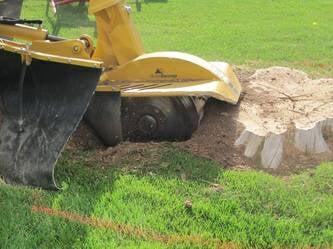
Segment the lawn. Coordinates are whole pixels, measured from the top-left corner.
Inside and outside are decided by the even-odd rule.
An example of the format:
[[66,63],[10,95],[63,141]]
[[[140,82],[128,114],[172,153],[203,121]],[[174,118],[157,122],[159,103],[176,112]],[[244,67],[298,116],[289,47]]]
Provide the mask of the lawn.
[[[224,60],[232,64],[256,67],[275,65],[284,65],[303,69],[315,75],[333,76],[333,17],[332,13],[333,5],[332,0],[315,0],[311,1],[285,0],[274,1],[270,0],[252,0],[248,1],[238,0],[229,1],[225,0],[170,0],[166,2],[153,0],[147,0],[148,4],[143,4],[143,12],[136,12],[133,5],[133,15],[138,28],[142,36],[147,51],[172,50],[184,51],[201,56],[209,60]],[[86,9],[80,10],[74,7],[66,7],[59,11],[62,21],[62,28],[59,34],[68,37],[77,37],[84,33],[95,35],[93,18],[87,18]],[[55,19],[51,13],[45,16],[46,0],[24,0],[25,6],[22,16],[28,18],[43,18],[46,26],[51,30]]]
[[[164,144],[153,150],[147,150],[143,155],[131,154],[116,163],[104,164],[91,160],[94,151],[66,149],[57,165],[56,177],[63,189],[57,192],[7,185],[0,181],[0,248],[333,248],[333,163],[322,164],[317,168],[286,177],[273,176],[263,172],[251,170],[227,170],[217,163],[180,150],[169,144]],[[333,76],[333,31],[333,2],[328,0],[314,1],[282,0],[278,1],[256,0],[247,1],[205,0],[170,0],[166,2],[143,4],[143,12],[132,12],[148,51],[165,50],[179,50],[199,55],[210,60],[224,60],[240,66],[253,67],[276,65],[286,65],[300,68],[315,75]],[[59,36],[76,37],[83,33],[94,34],[94,19],[85,16],[86,9],[78,10],[74,7],[66,7],[62,10],[63,21]],[[45,20],[45,26],[52,31],[53,14],[45,15],[46,0],[25,0],[22,16],[26,18],[41,18]]]
[[[319,168],[286,178],[276,177],[261,172],[249,171],[224,170],[217,163],[197,157],[166,145],[155,151],[146,151],[146,159],[132,167],[137,155],[130,155],[116,165],[101,166],[89,160],[89,152],[66,150],[58,164],[57,178],[64,188],[58,192],[51,192],[33,189],[0,185],[0,235],[2,248],[233,248],[317,248],[325,248],[333,245],[333,164],[323,164]],[[185,208],[184,201],[191,201],[192,207]]]

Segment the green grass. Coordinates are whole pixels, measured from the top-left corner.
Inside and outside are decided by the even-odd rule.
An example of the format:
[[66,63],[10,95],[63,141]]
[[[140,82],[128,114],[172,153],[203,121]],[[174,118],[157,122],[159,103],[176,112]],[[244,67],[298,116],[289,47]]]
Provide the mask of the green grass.
[[[188,241],[167,244],[154,240],[153,236],[140,237],[104,228],[99,228],[62,218],[31,212],[32,205],[37,205],[102,219],[119,224],[126,224],[167,236],[183,236],[196,235],[208,240],[220,240],[225,243],[229,242],[240,247],[257,248],[333,248],[333,163],[328,163],[286,179],[257,171],[225,170],[218,164],[168,146],[154,152],[147,152],[142,161],[134,154],[116,164],[102,165],[90,159],[93,152],[66,150],[57,165],[57,178],[63,187],[59,193],[7,185],[0,182],[0,248],[201,248],[200,244],[192,244]],[[235,1],[217,0],[169,0],[168,3],[152,3],[143,5],[143,12],[133,14],[148,51],[175,50],[196,54],[210,60],[225,60],[233,64],[255,67],[275,65],[284,65],[298,67],[316,75],[332,76],[333,40],[332,12],[333,2],[328,0],[314,1],[282,0],[278,1],[268,0]],[[83,33],[94,35],[94,18],[86,16],[86,9],[78,10],[74,7],[66,7],[60,11],[63,18],[60,35],[67,37],[77,37]],[[45,26],[52,31],[55,19],[50,12],[48,19],[45,14],[46,0],[25,0],[22,16],[26,18],[41,18],[45,20]],[[183,203],[189,199],[193,204],[192,209],[186,209]],[[213,243],[206,247],[215,248]]]
[[[64,219],[31,212],[31,205],[39,205],[72,212],[122,224],[127,224],[160,234],[172,236],[198,235],[208,240],[230,241],[240,247],[271,248],[276,247],[303,248],[307,246],[326,248],[333,245],[333,164],[323,164],[318,168],[292,177],[287,180],[260,172],[223,170],[218,164],[172,148],[166,147],[160,151],[160,159],[147,160],[134,169],[131,165],[132,156],[122,161],[120,165],[104,165],[104,169],[92,162],[87,163],[88,153],[67,151],[58,164],[57,179],[65,188],[60,192],[50,192],[6,185],[0,185],[0,235],[2,248],[170,248],[201,248],[188,242],[169,244],[165,244],[154,240],[148,236],[143,238],[86,225]],[[184,200],[191,200],[193,204],[191,211],[184,207]],[[208,248],[215,248],[212,243]]]
[[[224,0],[170,0],[166,3],[150,1],[150,4],[143,4],[143,10],[140,14],[133,10],[135,22],[143,38],[147,51],[174,50],[187,52],[201,56],[209,60],[224,60],[237,65],[246,65],[252,67],[258,67],[276,65],[284,65],[303,69],[315,75],[333,76],[333,17],[332,13],[333,5],[332,0],[316,0],[310,1],[288,0],[253,0],[249,1],[239,0],[228,1]],[[84,33],[94,34],[94,25],[93,18],[87,19],[86,10],[79,10],[74,7],[66,7],[59,11],[62,16],[62,28],[59,34],[69,37],[76,37]],[[22,16],[27,17],[41,18],[46,21],[45,25],[52,30],[51,24],[54,19],[51,12],[48,19],[44,14],[46,5],[45,0],[25,0],[25,6]]]

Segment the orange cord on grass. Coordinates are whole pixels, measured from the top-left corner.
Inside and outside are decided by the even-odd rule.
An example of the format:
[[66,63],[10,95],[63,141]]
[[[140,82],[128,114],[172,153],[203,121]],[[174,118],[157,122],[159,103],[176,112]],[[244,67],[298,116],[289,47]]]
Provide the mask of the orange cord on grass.
[[151,240],[157,241],[166,244],[171,244],[188,243],[196,246],[205,247],[209,247],[214,246],[219,249],[225,249],[240,248],[237,245],[229,242],[224,244],[222,241],[214,239],[206,239],[200,236],[172,235],[164,235],[127,224],[121,224],[112,222],[97,218],[82,215],[71,212],[58,210],[40,206],[32,206],[31,211],[35,213],[39,213],[44,214],[55,217],[63,218],[70,221],[94,227],[101,228],[109,229],[115,232],[123,234],[129,236],[133,236],[140,239]]

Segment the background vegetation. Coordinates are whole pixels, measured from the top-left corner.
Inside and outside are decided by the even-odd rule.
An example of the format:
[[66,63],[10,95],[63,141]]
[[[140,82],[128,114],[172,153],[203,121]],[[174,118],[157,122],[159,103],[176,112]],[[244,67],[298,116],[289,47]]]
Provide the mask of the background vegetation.
[[[187,52],[201,56],[209,60],[224,60],[232,64],[259,67],[271,65],[280,65],[293,66],[307,71],[317,76],[322,75],[332,76],[333,40],[333,2],[329,0],[300,1],[296,0],[252,0],[248,1],[240,0],[229,1],[225,0],[171,0],[167,1],[161,0],[146,0],[147,4],[143,4],[142,12],[137,12],[133,4],[133,15],[137,26],[142,36],[147,51],[172,50]],[[73,5],[65,7],[59,10],[58,15],[62,27],[59,34],[68,37],[79,37],[82,33],[95,34],[93,17],[88,18],[86,8],[80,9]],[[22,15],[28,18],[42,18],[45,22],[45,26],[52,30],[56,20],[51,11],[45,16],[46,0],[24,0],[25,8]]]

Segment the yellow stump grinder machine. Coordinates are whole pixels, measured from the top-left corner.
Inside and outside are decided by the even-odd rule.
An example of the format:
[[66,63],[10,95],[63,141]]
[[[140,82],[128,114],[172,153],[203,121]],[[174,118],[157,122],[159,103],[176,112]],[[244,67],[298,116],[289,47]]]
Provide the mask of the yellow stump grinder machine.
[[136,141],[155,140],[183,140],[189,138],[198,126],[203,115],[203,106],[210,97],[233,104],[237,104],[241,90],[241,86],[232,69],[227,63],[210,63],[193,55],[177,52],[167,52],[145,53],[139,36],[131,21],[130,8],[126,6],[124,0],[89,0],[89,13],[95,15],[97,27],[97,43],[95,47],[92,38],[86,34],[76,39],[65,39],[51,35],[41,27],[42,22],[38,20],[27,20],[19,19],[22,0],[5,0],[0,6],[0,174],[6,181],[52,189],[57,189],[54,178],[54,166],[62,149],[84,115],[87,122],[107,146],[113,146],[124,140]]

